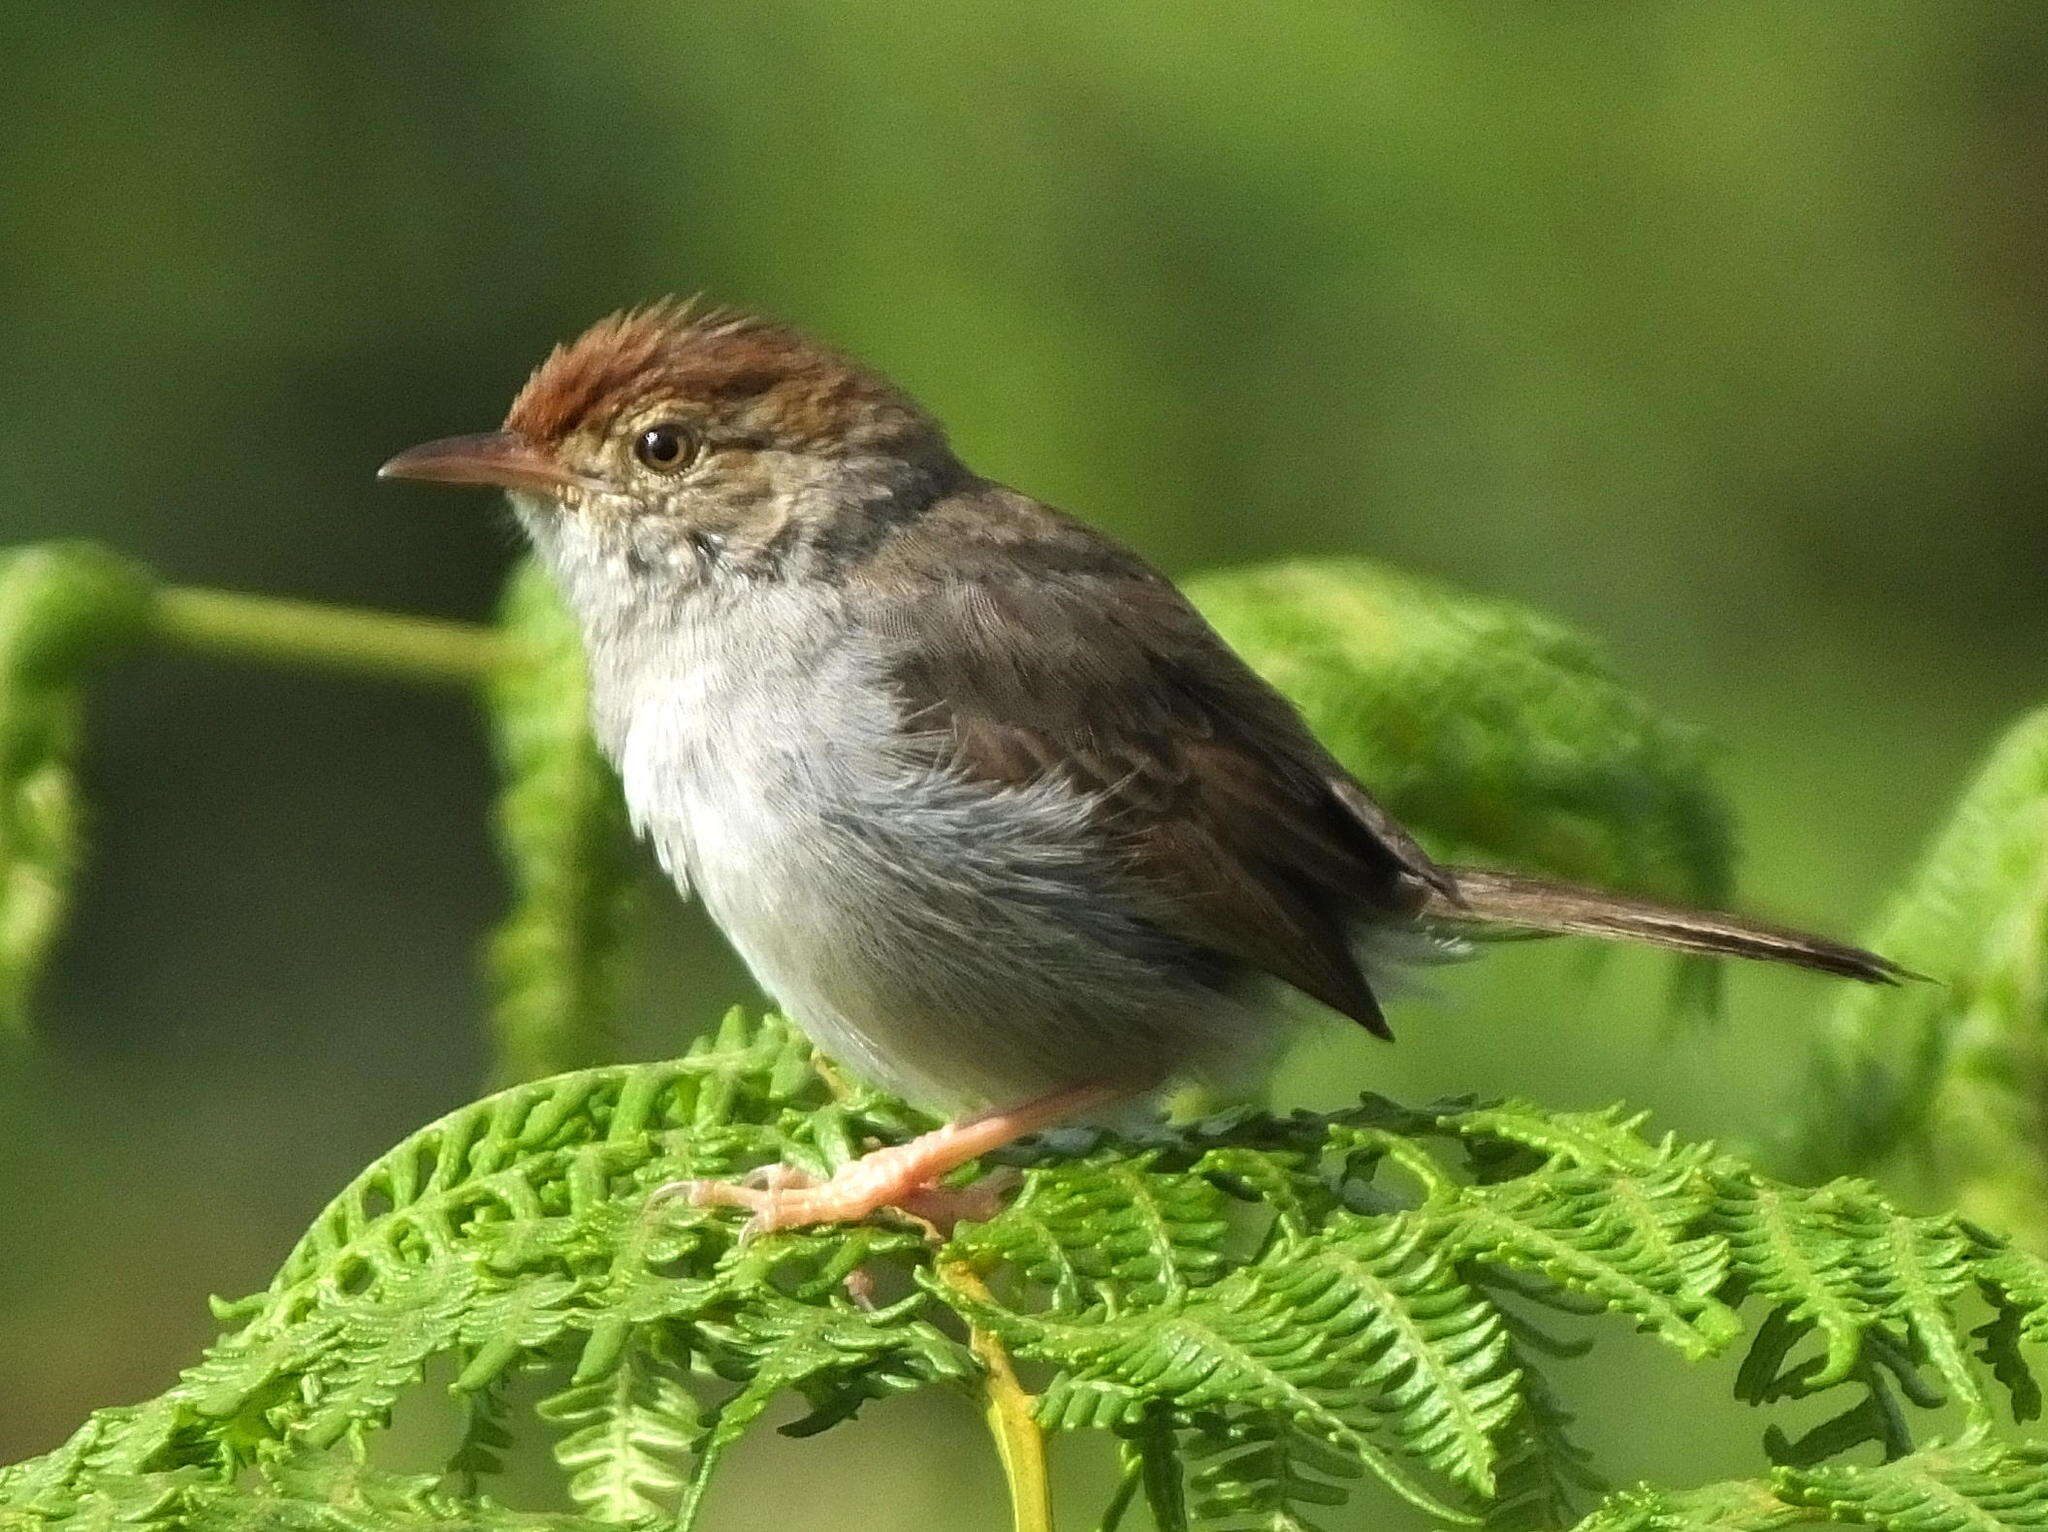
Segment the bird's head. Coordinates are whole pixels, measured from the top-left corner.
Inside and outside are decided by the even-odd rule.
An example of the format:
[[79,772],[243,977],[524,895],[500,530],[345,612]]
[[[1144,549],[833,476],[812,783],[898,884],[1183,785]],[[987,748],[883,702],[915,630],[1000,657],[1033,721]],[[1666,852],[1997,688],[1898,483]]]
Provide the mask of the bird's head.
[[551,353],[517,394],[500,431],[436,440],[401,453],[382,466],[380,477],[503,488],[545,555],[600,544],[639,559],[740,561],[771,551],[784,556],[812,533],[912,479],[941,480],[954,465],[940,426],[882,376],[777,324],[666,301],[608,317]]

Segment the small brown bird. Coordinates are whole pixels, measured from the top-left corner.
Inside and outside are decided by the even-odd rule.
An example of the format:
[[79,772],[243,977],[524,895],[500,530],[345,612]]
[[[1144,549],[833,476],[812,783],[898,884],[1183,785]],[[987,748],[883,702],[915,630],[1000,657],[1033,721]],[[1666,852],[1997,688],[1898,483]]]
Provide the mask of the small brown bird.
[[681,890],[692,886],[762,984],[829,1054],[915,1102],[964,1116],[913,1143],[871,1151],[819,1185],[786,1171],[757,1185],[690,1183],[692,1200],[750,1207],[760,1228],[861,1218],[886,1205],[937,1210],[936,1179],[1004,1142],[1193,1074],[1260,1057],[1276,1023],[1259,990],[1286,984],[1386,1037],[1374,986],[1400,946],[1495,931],[1582,934],[1781,962],[1877,983],[1899,976],[1885,959],[1816,936],[1518,875],[1437,864],[1311,736],[1291,706],[1236,656],[1164,577],[1097,531],[963,466],[934,418],[878,374],[773,324],[666,303],[605,319],[539,366],[496,433],[435,441],[392,458],[382,476],[502,487],[581,624],[590,666],[594,733],[619,771],[633,818]]

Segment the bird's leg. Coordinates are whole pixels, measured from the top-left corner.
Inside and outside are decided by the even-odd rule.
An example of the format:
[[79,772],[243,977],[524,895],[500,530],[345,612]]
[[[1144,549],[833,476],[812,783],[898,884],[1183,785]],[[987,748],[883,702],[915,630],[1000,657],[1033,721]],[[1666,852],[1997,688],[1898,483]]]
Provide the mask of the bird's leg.
[[987,1113],[938,1128],[904,1144],[875,1149],[850,1162],[825,1181],[805,1186],[799,1173],[783,1172],[758,1178],[771,1183],[759,1185],[711,1180],[679,1181],[663,1186],[654,1194],[656,1202],[678,1197],[697,1207],[734,1206],[752,1210],[749,1235],[809,1224],[857,1222],[884,1208],[898,1207],[943,1226],[963,1217],[987,1218],[994,1210],[994,1199],[973,1186],[955,1191],[935,1184],[947,1174],[981,1155],[1115,1099],[1123,1090],[1091,1084],[1061,1090],[1010,1109]]

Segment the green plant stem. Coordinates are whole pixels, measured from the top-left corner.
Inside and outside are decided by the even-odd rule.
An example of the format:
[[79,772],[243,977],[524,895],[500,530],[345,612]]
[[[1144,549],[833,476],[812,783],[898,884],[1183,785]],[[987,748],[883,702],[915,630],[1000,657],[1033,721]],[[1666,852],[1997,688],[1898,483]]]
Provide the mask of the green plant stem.
[[360,675],[459,685],[482,683],[506,653],[506,640],[487,626],[447,620],[407,616],[205,589],[173,588],[160,592],[154,606],[154,629],[165,642],[196,652],[287,664],[309,665]]
[[[970,1328],[970,1347],[983,1367],[982,1396],[984,1419],[998,1451],[1010,1492],[1014,1532],[1054,1532],[1043,1433],[1032,1412],[1033,1397],[1021,1386],[1001,1339],[978,1327]],[[964,1261],[943,1260],[937,1265],[941,1279],[977,1302],[992,1305],[996,1300],[971,1266]]]

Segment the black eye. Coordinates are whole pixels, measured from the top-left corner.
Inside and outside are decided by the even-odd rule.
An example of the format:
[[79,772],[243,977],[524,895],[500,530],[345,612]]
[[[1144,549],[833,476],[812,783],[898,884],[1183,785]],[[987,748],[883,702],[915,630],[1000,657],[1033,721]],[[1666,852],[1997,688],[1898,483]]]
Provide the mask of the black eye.
[[698,441],[688,427],[671,422],[649,427],[640,433],[634,444],[634,453],[639,462],[651,469],[662,472],[674,472],[686,467],[695,459]]

